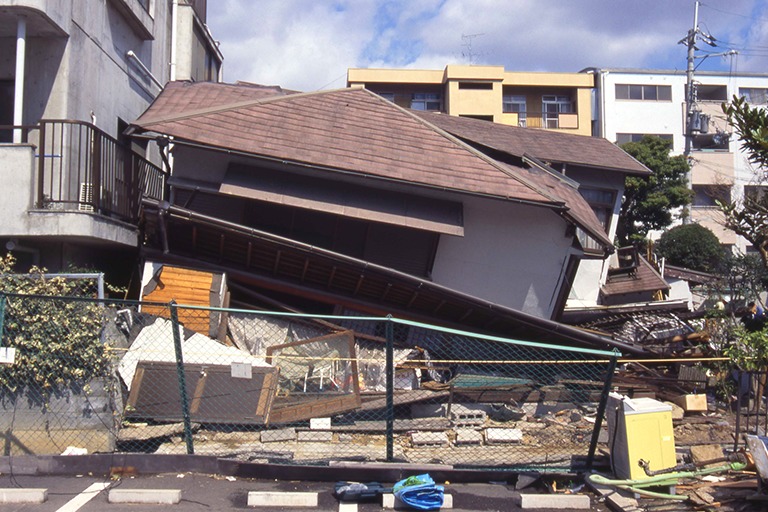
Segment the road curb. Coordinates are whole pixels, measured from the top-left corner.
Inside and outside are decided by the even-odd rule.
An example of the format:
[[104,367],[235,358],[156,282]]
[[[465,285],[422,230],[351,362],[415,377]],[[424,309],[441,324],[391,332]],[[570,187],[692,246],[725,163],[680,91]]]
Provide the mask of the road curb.
[[0,504],[17,504],[30,503],[39,504],[45,502],[47,499],[47,489],[41,488],[26,488],[12,489],[4,488],[0,490]]
[[111,489],[108,494],[108,503],[157,504],[176,504],[180,503],[182,491],[179,489]]

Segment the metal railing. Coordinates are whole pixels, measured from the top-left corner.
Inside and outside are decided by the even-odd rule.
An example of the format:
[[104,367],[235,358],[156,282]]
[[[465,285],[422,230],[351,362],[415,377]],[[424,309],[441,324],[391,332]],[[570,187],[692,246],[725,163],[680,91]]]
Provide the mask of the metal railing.
[[533,343],[464,332],[389,317],[319,316],[156,303],[8,294],[0,294],[0,347],[14,349],[14,364],[0,364],[0,433],[6,454],[59,454],[71,449],[105,452],[193,453],[288,464],[323,465],[332,461],[437,462],[463,468],[531,469],[552,470],[589,466],[594,457],[618,353]]
[[504,112],[508,116],[517,114],[517,126],[532,128],[555,129],[579,129],[578,113],[554,113],[534,112],[530,111],[528,112]]
[[89,123],[69,120],[42,120],[39,124],[37,194],[37,208],[97,213],[135,224],[138,218],[141,198],[147,195],[158,199],[162,197],[165,174],[162,170]]

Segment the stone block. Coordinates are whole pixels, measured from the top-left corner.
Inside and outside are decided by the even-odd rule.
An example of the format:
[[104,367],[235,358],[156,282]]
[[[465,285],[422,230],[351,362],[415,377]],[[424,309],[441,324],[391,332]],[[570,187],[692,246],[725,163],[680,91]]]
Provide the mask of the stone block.
[[523,433],[521,429],[499,428],[489,428],[485,430],[485,435],[486,443],[491,444],[501,444],[520,443],[523,437]]
[[286,442],[291,441],[291,442],[296,440],[296,433],[295,429],[291,428],[285,428],[287,429],[270,430],[266,430],[261,433],[261,439],[260,437],[262,443],[277,442]]
[[589,495],[575,494],[521,494],[521,509],[559,509],[582,510],[591,510],[591,501]]
[[448,438],[445,432],[413,432],[411,435],[411,441],[414,446],[443,446],[449,444]]
[[318,507],[318,493],[314,492],[276,492],[266,491],[262,492],[254,491],[248,492],[247,505],[250,507],[289,507],[293,508],[298,507]]
[[483,440],[483,434],[473,429],[456,429],[456,436],[455,445],[477,445],[482,444]]
[[298,431],[298,442],[331,442],[333,438],[333,433],[329,431]]

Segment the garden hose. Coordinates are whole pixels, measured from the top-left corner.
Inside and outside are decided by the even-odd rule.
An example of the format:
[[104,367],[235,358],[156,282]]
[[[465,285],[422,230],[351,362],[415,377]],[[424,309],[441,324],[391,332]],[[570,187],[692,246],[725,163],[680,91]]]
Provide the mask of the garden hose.
[[[593,484],[614,487],[632,492],[636,494],[654,498],[677,500],[688,500],[690,496],[645,490],[646,487],[653,487],[672,486],[676,484],[678,479],[695,478],[705,475],[727,471],[741,471],[751,466],[751,459],[746,453],[738,452],[739,456],[726,464],[709,468],[701,468],[695,467],[690,470],[676,471],[676,467],[670,468],[671,472],[665,470],[657,471],[656,475],[641,479],[611,479],[598,474],[591,474],[586,477],[587,481]],[[688,467],[691,465],[682,465]]]

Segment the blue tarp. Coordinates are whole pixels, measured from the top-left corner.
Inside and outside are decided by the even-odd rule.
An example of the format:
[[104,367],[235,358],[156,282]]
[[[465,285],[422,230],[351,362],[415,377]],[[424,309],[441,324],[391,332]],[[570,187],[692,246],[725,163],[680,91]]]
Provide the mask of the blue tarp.
[[442,507],[444,498],[444,486],[436,485],[433,479],[427,474],[422,474],[409,477],[396,483],[393,488],[394,495],[402,502],[407,505],[418,510],[437,510]]

